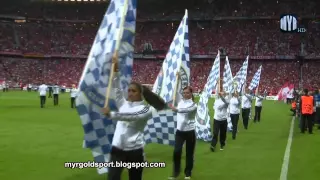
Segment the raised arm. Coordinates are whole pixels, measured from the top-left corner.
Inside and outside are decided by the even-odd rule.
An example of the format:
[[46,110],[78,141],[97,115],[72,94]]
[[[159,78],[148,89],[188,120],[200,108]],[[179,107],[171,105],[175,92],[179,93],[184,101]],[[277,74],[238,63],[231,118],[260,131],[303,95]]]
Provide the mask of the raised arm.
[[151,118],[152,116],[152,108],[150,106],[146,106],[141,110],[136,112],[128,113],[123,113],[111,111],[110,113],[110,117],[112,120],[123,121],[133,121],[146,120]]
[[252,96],[248,94],[244,94],[251,102],[252,100]]
[[177,111],[179,113],[188,113],[193,112],[197,110],[197,105],[198,104],[194,103],[193,104],[186,108],[178,108]]
[[126,100],[124,96],[123,91],[120,86],[120,80],[119,73],[117,72],[115,72],[115,75],[113,81],[113,88],[116,94],[116,105],[118,108],[118,109],[123,105]]
[[263,96],[259,95],[255,96],[260,99],[258,100],[263,100],[265,98]]
[[[215,103],[214,105],[214,109],[216,109],[220,110],[228,106],[230,104],[225,100],[226,101],[221,100],[225,103],[221,104],[219,104]],[[220,98],[221,98],[221,97],[220,96]]]

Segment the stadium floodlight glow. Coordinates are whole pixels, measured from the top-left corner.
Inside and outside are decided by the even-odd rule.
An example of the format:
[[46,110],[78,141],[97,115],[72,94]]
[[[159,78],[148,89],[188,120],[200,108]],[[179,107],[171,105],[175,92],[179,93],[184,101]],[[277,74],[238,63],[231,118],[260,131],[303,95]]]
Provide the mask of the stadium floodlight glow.
[[64,0],[66,2],[70,0]]
[[82,0],[86,2],[89,0]]
[[69,0],[73,2],[76,0]]
[[83,0],[77,0],[79,2]]

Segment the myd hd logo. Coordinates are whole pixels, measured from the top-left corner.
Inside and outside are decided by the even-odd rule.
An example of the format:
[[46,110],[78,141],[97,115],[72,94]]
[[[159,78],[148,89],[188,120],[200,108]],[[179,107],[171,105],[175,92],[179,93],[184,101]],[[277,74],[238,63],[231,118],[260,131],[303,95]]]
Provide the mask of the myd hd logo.
[[296,15],[290,14],[284,14],[286,15],[281,15],[280,20],[280,29],[282,32],[286,32],[293,33],[291,32],[305,33],[307,31],[306,29],[302,27],[298,27],[298,19]]

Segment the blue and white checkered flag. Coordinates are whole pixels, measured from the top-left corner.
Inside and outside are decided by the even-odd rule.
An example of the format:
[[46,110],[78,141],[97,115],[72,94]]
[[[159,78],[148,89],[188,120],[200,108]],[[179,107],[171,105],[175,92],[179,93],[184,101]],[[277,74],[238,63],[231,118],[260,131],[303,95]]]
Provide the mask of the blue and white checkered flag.
[[181,22],[178,28],[168,51],[165,59],[162,66],[162,71],[163,79],[160,93],[159,95],[166,101],[164,102],[168,102],[172,101],[174,90],[176,83],[176,75],[178,71],[180,71],[182,60],[184,53],[184,47],[185,41],[189,41],[188,39],[184,39],[186,38],[186,34],[188,34],[188,26],[187,22],[188,18],[187,10],[186,9],[186,13]]
[[241,93],[242,87],[241,89],[242,85],[246,82],[247,75],[248,65],[249,56],[248,55],[245,61],[240,69],[236,75],[233,80],[234,80],[234,81],[237,85],[237,92]]
[[[188,86],[190,83],[190,65],[189,48],[188,25],[188,16],[187,9],[185,15],[183,18],[172,42],[170,46],[170,50],[167,54],[162,67],[154,84],[153,91],[161,96],[167,102],[171,102],[173,98],[173,95],[176,82],[176,71],[179,70],[180,65],[180,75],[181,79],[178,84],[177,93],[180,93],[182,88]],[[145,136],[144,136],[146,143],[154,143],[171,145],[173,146],[175,142],[176,114],[172,110],[165,110],[161,111],[153,111],[153,118],[149,120],[145,129]],[[178,98],[175,100],[179,100],[179,95]]]
[[[81,120],[84,131],[84,142],[83,144],[85,148],[90,148],[94,157],[94,162],[108,162],[116,123],[105,117],[101,112],[101,110],[104,106],[106,98],[106,91],[109,83],[109,78],[111,74],[112,61],[112,57],[117,51],[118,57],[118,61],[120,84],[121,89],[126,90],[131,80],[132,74],[133,57],[134,49],[134,42],[136,22],[136,0],[112,0],[104,17],[96,36],[85,66],[82,76],[79,83],[79,95],[76,100],[77,110]],[[111,91],[108,103],[109,108],[112,110],[117,110],[114,91]],[[105,167],[97,170],[99,174],[105,173],[108,171]]]
[[226,56],[226,61],[224,66],[223,81],[223,90],[226,92],[231,93],[233,88],[233,79],[231,70],[228,58],[228,56]]
[[261,73],[262,67],[262,65],[260,65],[259,69],[257,71],[254,75],[252,80],[251,81],[250,85],[249,86],[249,90],[253,90],[254,89],[259,85]]
[[220,51],[218,51],[218,53],[216,57],[213,65],[206,83],[205,86],[204,90],[205,90],[208,96],[210,96],[215,88],[218,82],[218,80],[220,77]]
[[196,135],[197,139],[200,139],[204,141],[211,141],[212,137],[211,130],[210,116],[209,115],[208,102],[214,88],[217,87],[217,83],[219,78],[220,78],[220,52],[218,52],[213,65],[203,92],[201,93],[199,103],[197,110],[197,113],[195,118],[196,126]]
[[[226,56],[226,61],[224,66],[223,81],[223,90],[228,93],[231,93],[234,91],[233,83],[233,79],[231,70],[228,58],[228,56]],[[228,114],[227,118],[228,124],[228,130],[230,131],[232,130],[232,126],[230,114],[230,107],[228,107],[227,114]],[[231,98],[231,94],[230,95]]]

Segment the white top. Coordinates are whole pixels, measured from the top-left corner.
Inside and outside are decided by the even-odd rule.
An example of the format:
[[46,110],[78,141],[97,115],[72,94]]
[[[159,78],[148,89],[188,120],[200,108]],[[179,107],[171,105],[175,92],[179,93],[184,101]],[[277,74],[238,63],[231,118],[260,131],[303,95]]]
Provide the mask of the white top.
[[257,97],[256,95],[255,102],[255,106],[260,107],[262,107],[262,102],[264,98],[263,97],[258,95]]
[[242,101],[241,102],[242,104],[241,105],[243,109],[247,109],[251,108],[252,98],[253,97],[249,94],[244,94],[242,97]]
[[53,94],[59,94],[60,90],[60,87],[56,85],[52,87],[53,89]]
[[73,87],[70,91],[70,96],[73,98],[77,97],[78,93],[78,89],[74,88]]
[[232,97],[230,100],[230,104],[229,106],[230,110],[230,114],[240,114],[240,108],[241,102],[240,98]]
[[38,90],[40,94],[40,96],[46,96],[47,88],[48,88],[47,85],[43,84],[41,85],[40,85]]
[[183,100],[179,101],[177,108],[178,112],[177,113],[177,130],[182,131],[190,131],[195,129],[195,119],[197,107],[196,103],[191,100],[193,99],[186,99],[188,100],[181,99]]
[[227,120],[228,114],[227,115],[227,111],[229,104],[229,99],[225,98],[224,97],[224,102],[223,99],[220,97],[216,98],[216,99],[214,103],[214,120],[220,121]]
[[120,88],[119,78],[117,76],[113,82],[116,92],[116,100],[117,106],[119,110],[118,112],[110,112],[110,119],[118,121],[116,127],[113,138],[112,145],[122,150],[127,151],[131,150],[140,149],[144,147],[144,129],[149,119],[152,118],[152,110],[153,108],[148,105],[145,105],[144,101],[136,102],[130,102],[125,99]]
[[286,95],[288,99],[289,97],[290,99],[294,97],[293,94],[293,90],[290,91],[286,93],[288,94]]

